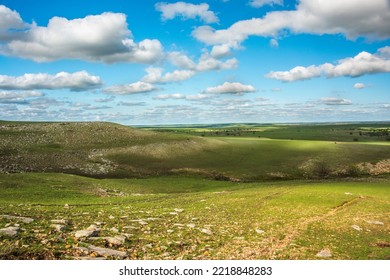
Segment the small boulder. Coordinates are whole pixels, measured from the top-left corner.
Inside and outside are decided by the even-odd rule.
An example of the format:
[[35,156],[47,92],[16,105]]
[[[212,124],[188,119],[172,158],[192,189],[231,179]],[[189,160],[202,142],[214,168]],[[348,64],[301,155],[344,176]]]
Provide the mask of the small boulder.
[[117,236],[113,237],[109,237],[105,238],[108,243],[112,245],[115,245],[119,246],[124,244],[127,238],[124,236]]
[[80,230],[76,232],[75,235],[76,238],[93,237],[94,237],[98,236],[99,232],[98,230]]
[[328,258],[333,256],[332,255],[329,249],[325,249],[321,250],[318,254],[317,252],[316,257],[324,258]]
[[384,223],[380,221],[367,221],[367,223],[377,225],[384,225]]
[[353,228],[353,229],[358,231],[362,231],[363,229],[357,225],[352,225],[351,228]]
[[66,226],[62,224],[53,224],[50,226],[56,230],[56,231],[61,232],[65,230],[66,228]]
[[55,219],[51,220],[51,223],[56,224],[66,225],[69,224],[69,221],[64,219]]
[[6,227],[8,228],[4,228],[0,229],[0,236],[5,236],[13,238],[18,236],[20,229],[19,227]]
[[88,249],[96,253],[101,256],[107,256],[124,258],[127,257],[127,253],[126,252],[109,249],[95,246],[89,244]]
[[213,232],[211,230],[207,229],[202,229],[201,232],[208,235],[213,235]]

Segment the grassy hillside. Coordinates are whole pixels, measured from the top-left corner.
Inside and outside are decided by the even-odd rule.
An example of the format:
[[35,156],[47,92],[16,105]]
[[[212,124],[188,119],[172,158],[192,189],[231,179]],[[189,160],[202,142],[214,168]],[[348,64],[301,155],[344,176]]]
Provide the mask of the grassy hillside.
[[[262,133],[268,133],[276,139],[259,137],[251,130],[256,126],[252,124],[228,126],[241,134],[227,135],[226,126],[164,128],[164,130],[137,129],[110,123],[46,123],[0,122],[0,259],[83,259],[87,258],[170,259],[390,259],[390,189],[390,142],[378,135],[364,136],[357,141],[350,141],[350,131],[337,125],[327,127],[301,126],[293,138],[291,132],[299,127],[285,127],[278,130],[274,126],[262,127]],[[377,133],[384,133],[387,127],[371,124]],[[207,129],[211,132],[199,137],[197,129]],[[298,135],[306,135],[307,139],[299,139]]]
[[[323,140],[293,140],[267,139],[263,137],[225,136],[201,137],[184,133],[183,128],[177,129],[183,133],[154,131],[142,129],[136,129],[109,123],[22,123],[2,122],[0,126],[0,171],[7,172],[41,171],[48,172],[63,172],[105,178],[119,178],[142,177],[178,174],[196,174],[220,180],[242,180],[247,181],[304,178],[320,178],[357,176],[367,174],[380,174],[390,172],[390,142],[376,137],[370,139],[375,141],[342,142],[334,141],[333,138],[342,139],[346,134],[344,126],[321,126],[321,132],[332,131],[333,136],[319,133],[317,125],[297,127],[263,128],[265,132],[284,131],[285,135],[299,129],[299,133],[295,131],[295,135],[305,136],[309,139],[318,138]],[[244,131],[246,126],[234,128]]]
[[[327,259],[390,259],[390,213],[388,181],[382,179],[337,181],[301,181],[254,183],[227,182],[180,176],[140,179],[109,179],[101,180],[71,175],[26,173],[0,175],[0,214],[32,218],[33,222],[27,224],[15,219],[0,218],[0,228],[20,223],[21,230],[17,238],[0,237],[0,259],[64,259],[95,258],[97,253],[82,250],[90,245],[109,248],[125,253],[127,259],[322,259],[316,253],[327,249],[332,255]],[[100,228],[99,238],[75,238],[75,231],[88,228],[92,223]],[[58,232],[52,225],[54,219],[67,221],[65,228]],[[112,244],[106,237],[122,236],[126,239],[120,244]]]

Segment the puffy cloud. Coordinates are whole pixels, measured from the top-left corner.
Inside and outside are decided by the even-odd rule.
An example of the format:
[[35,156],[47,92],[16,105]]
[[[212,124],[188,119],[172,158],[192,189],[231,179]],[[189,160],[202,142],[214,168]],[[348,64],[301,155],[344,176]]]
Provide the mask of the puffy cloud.
[[0,75],[0,89],[11,90],[29,90],[50,89],[48,90],[57,89],[68,89],[72,91],[81,91],[88,90],[100,87],[102,83],[100,77],[91,75],[85,71],[73,72],[75,73],[62,72],[52,75],[46,73],[30,74],[25,74],[21,76],[16,77],[12,76]]
[[176,70],[172,72],[166,73],[163,76],[163,69],[161,68],[153,67],[149,67],[146,69],[147,75],[142,78],[142,81],[149,83],[164,83],[181,81],[186,80],[190,78],[196,74],[193,70]]
[[230,94],[235,94],[252,92],[256,91],[254,87],[250,85],[246,85],[236,82],[226,82],[223,84],[215,87],[211,87],[207,88],[205,92],[207,93],[211,93]]
[[0,5],[0,40],[4,40],[12,38],[12,34],[7,31],[11,30],[15,30],[22,29],[26,27],[26,25],[21,18],[18,12],[14,11],[3,5]]
[[291,82],[301,80],[305,80],[321,76],[322,71],[321,68],[313,65],[312,66],[306,67],[298,66],[288,71],[277,71],[275,72],[273,71],[267,74],[266,77],[269,78],[283,81],[284,82]]
[[161,44],[158,40],[154,40],[146,39],[138,43],[131,39],[132,34],[127,26],[125,14],[108,12],[98,15],[92,15],[82,18],[70,20],[60,17],[54,17],[50,19],[47,27],[42,27],[33,25],[20,36],[10,40],[2,48],[1,52],[6,55],[14,56],[31,59],[35,61],[42,62],[64,59],[78,59],[90,61],[98,61],[108,63],[120,62],[143,63],[152,63],[160,59],[163,55],[163,48]]
[[366,88],[366,85],[362,83],[355,83],[353,87],[356,89],[362,89]]
[[109,87],[104,89],[103,92],[110,94],[119,95],[126,95],[131,94],[148,92],[152,91],[156,89],[152,84],[140,81],[131,84],[121,85],[117,85]]
[[183,2],[170,3],[172,4],[164,3],[157,3],[155,6],[156,10],[162,12],[161,17],[164,20],[169,20],[173,19],[178,16],[180,16],[184,19],[194,19],[199,18],[206,23],[213,23],[218,22],[218,18],[215,13],[209,10],[209,5],[205,3],[199,4],[197,5],[189,3]]
[[199,72],[209,71],[216,70],[224,70],[233,69],[238,66],[238,61],[234,58],[223,61],[217,59],[207,53],[202,54],[197,64],[186,55],[182,53],[178,52],[171,52],[168,56],[169,61],[175,66],[194,71]]
[[231,54],[231,49],[229,44],[223,44],[221,45],[217,45],[212,48],[211,55],[212,56],[216,58],[221,58],[227,56]]
[[324,97],[326,98],[321,98],[320,101],[321,104],[330,105],[352,105],[352,101],[347,99],[331,97]]
[[276,11],[267,13],[263,18],[255,18],[247,20],[238,21],[226,29],[216,30],[209,26],[201,26],[193,31],[193,36],[200,41],[210,45],[240,43],[250,36],[270,36],[274,37],[288,29],[291,33],[327,34],[343,34],[348,38],[364,37],[385,39],[390,37],[390,30],[387,25],[390,20],[390,5],[388,0],[373,0],[369,1],[349,0],[342,1],[336,0],[319,1],[307,0],[301,0],[295,10],[289,11]]
[[253,7],[257,8],[268,5],[283,5],[283,0],[251,0],[249,4]]
[[297,66],[288,71],[272,71],[265,76],[268,78],[280,80],[284,82],[290,82],[310,79],[316,77],[325,76],[329,78],[345,76],[354,77],[358,77],[363,75],[379,73],[386,73],[390,72],[390,57],[386,56],[387,47],[378,50],[377,54],[371,54],[367,52],[362,52],[354,57],[347,58],[339,60],[337,64],[326,63],[318,66],[312,65],[308,67]]

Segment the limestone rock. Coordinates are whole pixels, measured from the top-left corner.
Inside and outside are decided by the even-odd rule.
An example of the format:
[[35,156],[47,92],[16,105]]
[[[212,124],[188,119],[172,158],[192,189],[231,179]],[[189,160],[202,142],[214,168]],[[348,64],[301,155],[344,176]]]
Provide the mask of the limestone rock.
[[202,229],[201,232],[208,235],[213,235],[213,232],[211,230],[207,229]]
[[56,231],[61,232],[65,230],[66,228],[66,226],[62,224],[53,224],[50,226],[56,230]]
[[329,249],[325,249],[321,250],[318,254],[317,252],[316,256],[322,258],[327,258],[332,257],[332,255]]
[[350,227],[358,231],[362,231],[363,229],[357,225],[353,225]]
[[75,235],[76,238],[91,237],[93,237],[98,236],[99,232],[98,230],[80,230],[76,232]]
[[8,228],[4,228],[0,229],[0,236],[5,236],[13,238],[18,236],[20,228],[18,227],[6,227]]
[[1,218],[12,220],[16,220],[20,221],[24,223],[30,223],[34,221],[34,219],[26,217],[17,216],[7,215],[0,215],[0,219]]
[[127,257],[127,253],[122,251],[115,250],[99,247],[91,245],[90,246],[89,244],[88,249],[96,253],[101,256],[108,256],[124,258]]
[[380,221],[367,221],[367,223],[377,225],[384,225],[384,223]]
[[55,219],[51,220],[51,223],[56,224],[66,225],[69,224],[69,221],[64,219]]

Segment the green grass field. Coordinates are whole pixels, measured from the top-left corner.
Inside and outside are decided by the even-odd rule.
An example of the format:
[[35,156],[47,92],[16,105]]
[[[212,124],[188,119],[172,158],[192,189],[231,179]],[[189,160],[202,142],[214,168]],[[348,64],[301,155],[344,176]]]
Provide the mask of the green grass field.
[[[363,124],[283,126],[231,125],[229,129],[241,130],[241,135],[219,135],[227,126],[193,127],[167,127],[135,129],[108,123],[28,123],[0,122],[0,229],[17,228],[17,236],[7,236],[0,232],[0,259],[81,259],[85,258],[176,259],[390,259],[390,146],[385,135],[389,128],[388,124]],[[76,237],[76,232],[89,228],[99,229],[95,237]],[[99,252],[91,245],[116,251],[119,255]],[[262,128],[264,136],[258,137],[252,130]],[[351,129],[360,139],[356,141],[350,139]],[[53,220],[66,220],[60,229]],[[324,250],[330,255],[325,258],[316,255]],[[35,220],[27,224],[21,217],[31,218]]]

